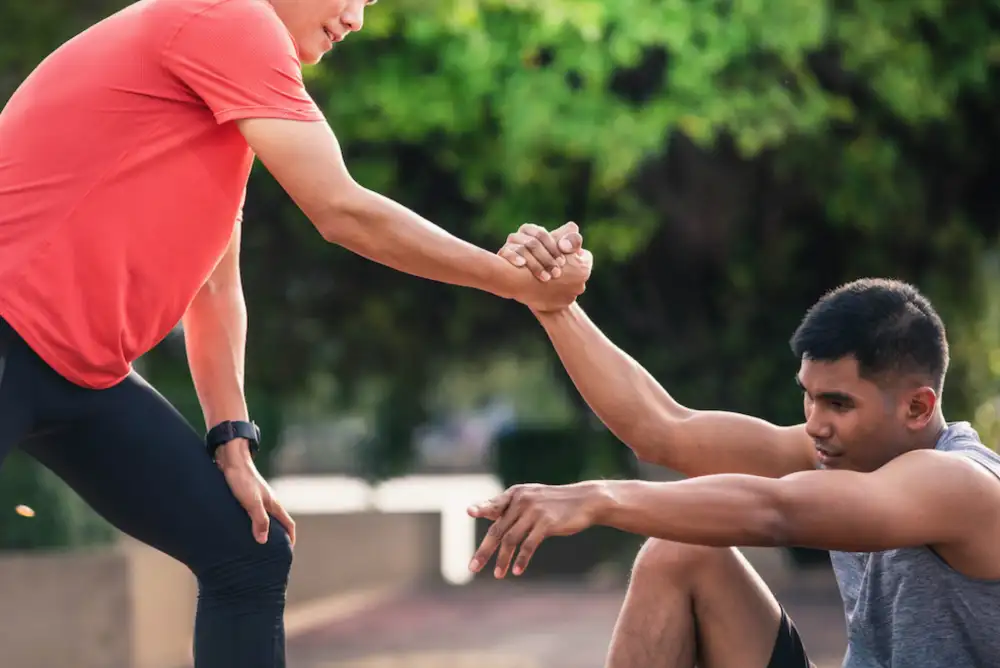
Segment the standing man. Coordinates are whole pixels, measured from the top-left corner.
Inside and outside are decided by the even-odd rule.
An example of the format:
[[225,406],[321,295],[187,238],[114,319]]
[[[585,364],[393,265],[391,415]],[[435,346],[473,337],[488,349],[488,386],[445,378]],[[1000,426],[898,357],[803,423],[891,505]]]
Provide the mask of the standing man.
[[[326,239],[394,269],[432,280],[479,289],[543,310],[567,306],[582,292],[591,267],[586,255],[563,256],[554,246],[529,256],[536,278],[493,254],[458,240],[407,209],[357,184],[348,173],[335,137],[302,84],[301,64],[312,63],[362,25],[366,0],[140,0],[65,43],[35,69],[0,112],[0,456],[19,445],[60,476],[103,516],[123,531],[187,564],[200,583],[193,655],[197,668],[278,668],[285,665],[283,612],[295,527],[253,465],[259,434],[248,413],[243,388],[247,317],[239,270],[241,210],[253,158],[256,154]],[[192,376],[209,432],[203,440],[132,368],[132,362],[155,346],[182,318]],[[573,234],[564,251],[579,245],[579,235]]]
[[[598,524],[650,537],[637,558],[625,602],[615,628],[606,666],[613,668],[677,667],[806,668],[810,665],[798,630],[735,546],[799,546],[829,550],[846,611],[848,642],[844,668],[931,666],[975,668],[1000,664],[1000,456],[985,447],[968,423],[946,423],[940,402],[950,354],[943,324],[929,301],[908,283],[866,278],[831,291],[808,311],[790,342],[801,365],[796,378],[804,399],[805,424],[783,428],[743,414],[689,409],[679,404],[640,365],[608,340],[577,305],[537,315],[578,390],[602,421],[643,460],[679,471],[692,479],[679,482],[599,481],[563,486],[520,485],[470,509],[470,515],[495,520],[470,566],[478,572],[497,551],[496,577],[504,577],[519,546],[512,572],[520,574],[543,538],[573,534]],[[524,251],[515,242],[500,251],[507,258]]]

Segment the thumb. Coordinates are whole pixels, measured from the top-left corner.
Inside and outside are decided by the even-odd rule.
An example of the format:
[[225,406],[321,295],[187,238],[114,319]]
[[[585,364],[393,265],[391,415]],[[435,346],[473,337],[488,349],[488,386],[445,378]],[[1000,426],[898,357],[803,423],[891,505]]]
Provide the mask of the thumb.
[[494,521],[500,518],[502,513],[494,506],[489,502],[470,505],[467,511],[470,517],[486,519]]
[[582,247],[582,237],[579,233],[579,229],[576,223],[571,221],[566,223],[552,232],[551,236],[557,241],[559,249],[564,253],[571,253]]

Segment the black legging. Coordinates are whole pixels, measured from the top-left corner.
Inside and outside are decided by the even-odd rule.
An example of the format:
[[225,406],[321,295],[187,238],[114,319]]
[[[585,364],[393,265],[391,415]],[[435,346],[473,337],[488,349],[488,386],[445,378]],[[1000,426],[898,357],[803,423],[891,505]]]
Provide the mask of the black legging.
[[202,439],[164,398],[135,373],[115,386],[104,390],[85,389],[66,380],[44,363],[5,322],[0,323],[0,461],[12,447],[20,447],[58,475],[93,508],[122,531],[186,564],[198,579],[199,591],[194,638],[194,655],[196,668],[283,668],[285,664],[283,612],[292,555],[287,533],[272,519],[269,539],[264,545],[254,542],[248,515],[231,494],[223,476],[205,452]]

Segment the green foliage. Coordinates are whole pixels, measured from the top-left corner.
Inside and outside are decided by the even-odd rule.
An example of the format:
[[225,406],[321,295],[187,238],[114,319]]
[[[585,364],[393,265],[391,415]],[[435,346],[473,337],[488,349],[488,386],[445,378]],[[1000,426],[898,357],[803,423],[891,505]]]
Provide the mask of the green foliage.
[[629,451],[616,442],[606,431],[574,427],[556,427],[528,424],[502,434],[496,441],[494,453],[494,466],[503,487],[525,483],[537,483],[553,485],[570,484],[583,479],[634,477],[634,459]]
[[[598,264],[583,303],[602,327],[690,406],[739,409],[782,422],[801,420],[801,407],[790,379],[796,367],[785,342],[805,309],[826,290],[861,275],[894,276],[914,281],[936,301],[957,342],[947,404],[952,419],[971,417],[975,394],[994,382],[976,370],[982,350],[973,334],[984,299],[981,254],[994,245],[1000,200],[993,183],[1000,168],[1000,125],[997,118],[1000,5],[996,3],[833,1],[528,0],[393,0],[368,9],[366,28],[306,73],[309,86],[340,138],[357,180],[406,204],[465,239],[493,249],[523,221],[555,226],[568,219],[579,221]],[[446,367],[505,349],[535,351],[543,338],[525,310],[489,296],[406,277],[325,244],[264,170],[253,174],[246,213],[243,266],[251,317],[249,390],[273,406],[309,393],[319,377],[335,376],[341,402],[366,382],[384,385],[382,438],[393,440],[373,458],[381,476],[406,466],[408,428],[426,414],[425,397]],[[0,71],[16,79],[87,16],[93,21],[119,2],[73,4],[45,0],[1,10]]]
[[[349,165],[362,182],[399,199],[460,235],[491,248],[521,222],[579,221],[599,263],[583,303],[602,327],[689,405],[744,410],[782,422],[801,420],[801,407],[790,380],[796,366],[785,343],[805,309],[827,289],[862,275],[889,275],[914,281],[934,299],[954,333],[970,327],[982,302],[979,254],[995,240],[998,200],[991,183],[997,168],[997,6],[939,2],[682,2],[653,0],[528,3],[456,0],[442,3],[391,3],[370,9],[367,29],[309,72],[309,83],[347,149]],[[408,332],[413,362],[434,369],[442,357],[474,355],[497,344],[523,346],[528,319],[479,295],[462,295],[373,269],[366,282],[347,264],[324,282],[355,287],[349,319],[367,334],[349,349],[381,351],[402,331]],[[953,417],[968,417],[980,384],[969,373],[978,350],[957,349],[947,404]],[[384,367],[354,363],[334,366],[341,377]],[[366,316],[371,300],[383,302],[394,295],[377,320]],[[332,336],[345,341],[342,318]]]
[[584,450],[577,434],[573,430],[539,427],[526,427],[501,435],[496,444],[496,471],[504,487],[520,483],[567,484],[580,480],[586,464]]
[[[29,457],[15,450],[4,461],[0,471],[0,550],[42,550],[81,547],[109,543],[115,535],[114,529],[94,512],[73,492],[51,473]],[[14,512],[18,505],[24,505],[36,512],[33,517],[25,517]]]

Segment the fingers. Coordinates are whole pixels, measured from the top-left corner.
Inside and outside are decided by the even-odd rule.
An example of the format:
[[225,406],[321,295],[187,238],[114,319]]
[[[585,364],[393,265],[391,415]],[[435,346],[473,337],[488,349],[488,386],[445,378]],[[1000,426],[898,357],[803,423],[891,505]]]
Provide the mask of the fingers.
[[[573,222],[558,228],[558,237],[539,226],[531,224],[522,225],[516,233],[509,235],[507,242],[500,254],[517,266],[527,266],[538,279],[544,281],[559,277],[562,272],[561,267],[565,265],[564,248],[572,250],[582,243],[582,236],[577,243],[578,229]],[[566,238],[561,249],[559,239]]]
[[516,267],[524,267],[527,261],[516,251],[514,246],[510,245],[511,234],[508,238],[508,244],[501,248],[498,254]]
[[491,526],[472,559],[469,566],[470,571],[474,573],[480,572],[483,566],[488,562],[499,545],[499,540],[497,537],[497,528],[502,519],[497,521]]
[[269,505],[269,512],[285,529],[288,534],[292,547],[295,546],[296,539],[295,522],[289,514],[277,500],[271,497]]
[[576,254],[582,250],[583,240],[576,223],[568,222],[550,233],[540,226],[530,224],[522,225],[518,231],[508,236],[507,242],[498,254],[516,267],[527,267],[536,278],[544,282],[561,276],[567,260],[565,256]]
[[547,281],[561,274],[561,265],[565,264],[565,260],[548,233],[543,232],[555,252],[551,252],[544,241],[535,236],[518,232],[509,236],[507,246],[526,261],[524,265],[528,268],[536,278],[542,281]]
[[469,507],[467,511],[470,516],[474,518],[483,519],[494,521],[498,519],[502,515],[502,511],[493,506],[488,502],[481,504],[476,504]]
[[264,502],[260,495],[255,495],[254,499],[246,508],[251,519],[253,535],[258,543],[263,544],[267,542],[269,531],[269,516],[266,510]]
[[469,567],[472,572],[478,573],[482,568],[492,557],[500,545],[500,541],[507,532],[509,528],[518,518],[517,513],[512,510],[499,517],[489,528],[486,535],[474,555]]
[[502,493],[487,501],[471,505],[467,510],[468,514],[472,517],[494,520],[499,519],[509,505],[515,488],[509,488]]
[[494,574],[495,578],[502,578],[506,576],[516,549],[519,543],[532,530],[533,519],[527,515],[523,515],[516,523],[501,536],[499,552],[497,554]]
[[519,233],[530,238],[523,246],[542,264],[548,268],[556,269],[566,263],[558,247],[557,242],[549,232],[540,226],[531,224],[526,224],[521,226]]
[[556,242],[558,250],[564,254],[571,254],[581,249],[583,240],[576,223],[572,222],[568,222],[550,233],[552,237]]
[[536,524],[522,543],[516,560],[513,569],[513,574],[518,577],[524,572],[534,554],[542,542],[547,537],[543,524]]

